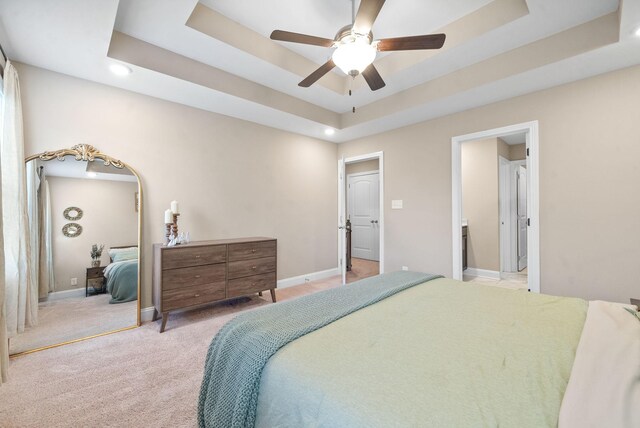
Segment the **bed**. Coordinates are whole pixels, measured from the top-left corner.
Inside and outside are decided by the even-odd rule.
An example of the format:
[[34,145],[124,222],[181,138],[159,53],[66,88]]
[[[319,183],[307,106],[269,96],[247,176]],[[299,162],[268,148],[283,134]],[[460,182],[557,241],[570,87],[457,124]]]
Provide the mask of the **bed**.
[[104,275],[106,282],[107,293],[110,293],[112,297],[109,302],[111,304],[123,303],[137,300],[138,296],[138,250],[137,246],[126,246],[122,247],[111,247],[108,252],[110,257],[110,264],[105,268]]
[[549,296],[461,282],[413,272],[397,272],[359,281],[354,284],[243,313],[226,324],[215,337],[208,351],[198,408],[198,420],[201,427],[499,427],[640,427],[640,320],[630,307],[604,302],[588,302],[580,299]]

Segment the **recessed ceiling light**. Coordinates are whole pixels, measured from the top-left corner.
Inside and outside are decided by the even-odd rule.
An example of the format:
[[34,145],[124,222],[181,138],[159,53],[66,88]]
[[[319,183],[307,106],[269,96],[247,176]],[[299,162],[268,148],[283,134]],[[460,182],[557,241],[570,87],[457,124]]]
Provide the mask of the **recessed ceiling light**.
[[327,128],[326,130],[325,128],[325,134],[329,136],[334,135],[335,133],[335,129],[331,128]]
[[115,74],[120,76],[124,76],[132,73],[132,69],[127,66],[123,64],[117,63],[115,63],[110,65],[110,70]]
[[640,37],[640,27],[635,31],[635,35],[639,37]]
[[97,173],[93,172],[87,172],[87,176],[90,178],[95,178],[97,177]]

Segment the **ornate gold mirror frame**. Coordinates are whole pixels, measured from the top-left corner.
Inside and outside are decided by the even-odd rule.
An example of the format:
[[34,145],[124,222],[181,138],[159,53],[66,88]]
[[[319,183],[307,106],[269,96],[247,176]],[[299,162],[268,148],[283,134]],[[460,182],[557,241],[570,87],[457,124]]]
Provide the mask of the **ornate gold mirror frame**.
[[49,151],[29,156],[25,159],[25,163],[38,159],[42,161],[50,161],[54,160],[65,161],[67,156],[72,156],[77,161],[93,162],[99,160],[103,162],[105,166],[112,166],[119,169],[127,168],[137,179],[138,187],[138,203],[139,209],[137,210],[138,240],[138,266],[137,279],[138,283],[137,288],[137,312],[136,317],[137,321],[135,325],[130,326],[85,337],[79,338],[18,353],[11,355],[11,358],[72,343],[136,328],[141,325],[141,301],[142,297],[141,293],[142,251],[142,226],[143,204],[143,192],[141,179],[137,171],[127,164],[119,160],[113,158],[99,151],[93,146],[86,144],[80,144],[74,146],[69,149],[63,149],[55,151]]

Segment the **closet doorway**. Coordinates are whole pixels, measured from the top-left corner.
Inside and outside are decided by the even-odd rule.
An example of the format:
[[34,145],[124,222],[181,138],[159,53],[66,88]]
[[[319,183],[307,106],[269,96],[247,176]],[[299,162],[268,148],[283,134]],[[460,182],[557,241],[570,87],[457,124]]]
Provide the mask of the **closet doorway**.
[[343,283],[348,283],[365,278],[376,275],[382,272],[383,253],[383,232],[384,228],[383,217],[383,191],[382,153],[372,154],[339,160],[339,217],[338,221],[339,241],[339,264],[343,278]]

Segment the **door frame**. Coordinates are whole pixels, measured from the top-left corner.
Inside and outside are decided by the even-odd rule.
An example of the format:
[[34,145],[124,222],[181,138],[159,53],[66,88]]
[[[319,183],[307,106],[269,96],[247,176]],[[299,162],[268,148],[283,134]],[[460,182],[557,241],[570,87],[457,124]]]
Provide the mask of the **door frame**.
[[540,284],[539,218],[539,121],[533,121],[452,137],[452,147],[452,278],[459,280],[463,280],[462,263],[462,238],[461,234],[462,226],[462,182],[461,145],[465,142],[493,138],[526,132],[527,162],[527,194],[528,216],[530,223],[527,234],[528,244],[528,289],[533,292],[541,293]]
[[[378,169],[374,171],[369,171],[347,174],[346,177],[345,183],[348,186],[350,177],[354,177],[363,176],[377,174],[378,176],[378,184],[380,188],[380,174]],[[349,203],[348,205],[349,197],[349,188],[347,187],[345,190],[345,199],[346,203],[345,206],[346,210],[347,218],[349,217]],[[380,259],[380,243],[378,238],[378,259]],[[380,235],[380,227],[378,227],[378,235]],[[378,210],[380,211],[381,204],[379,204]],[[378,224],[380,224],[380,220],[378,220]],[[353,233],[352,235],[352,242],[353,240]],[[351,255],[353,256],[353,249]],[[378,217],[380,217],[380,213],[379,213]],[[380,260],[377,261],[380,263]],[[346,163],[345,168],[346,170]]]
[[[378,159],[379,185],[379,249],[379,274],[384,273],[385,248],[384,231],[385,227],[384,214],[384,152],[380,151],[361,155],[348,157],[343,157],[338,160],[338,205],[337,226],[341,226],[343,212],[342,209],[346,210],[346,178],[345,169],[347,164],[370,160]],[[343,252],[341,234],[341,230],[338,228],[338,252],[337,261],[338,269],[343,275],[344,279],[347,265],[343,261]],[[346,215],[344,219],[346,222]]]
[[512,177],[513,165],[522,165],[526,166],[526,160],[519,160],[511,161],[499,155],[499,184],[500,220],[506,223],[500,229],[500,273],[505,272],[517,272],[517,234],[513,234],[514,212],[514,208],[511,203],[517,191],[513,186]]

